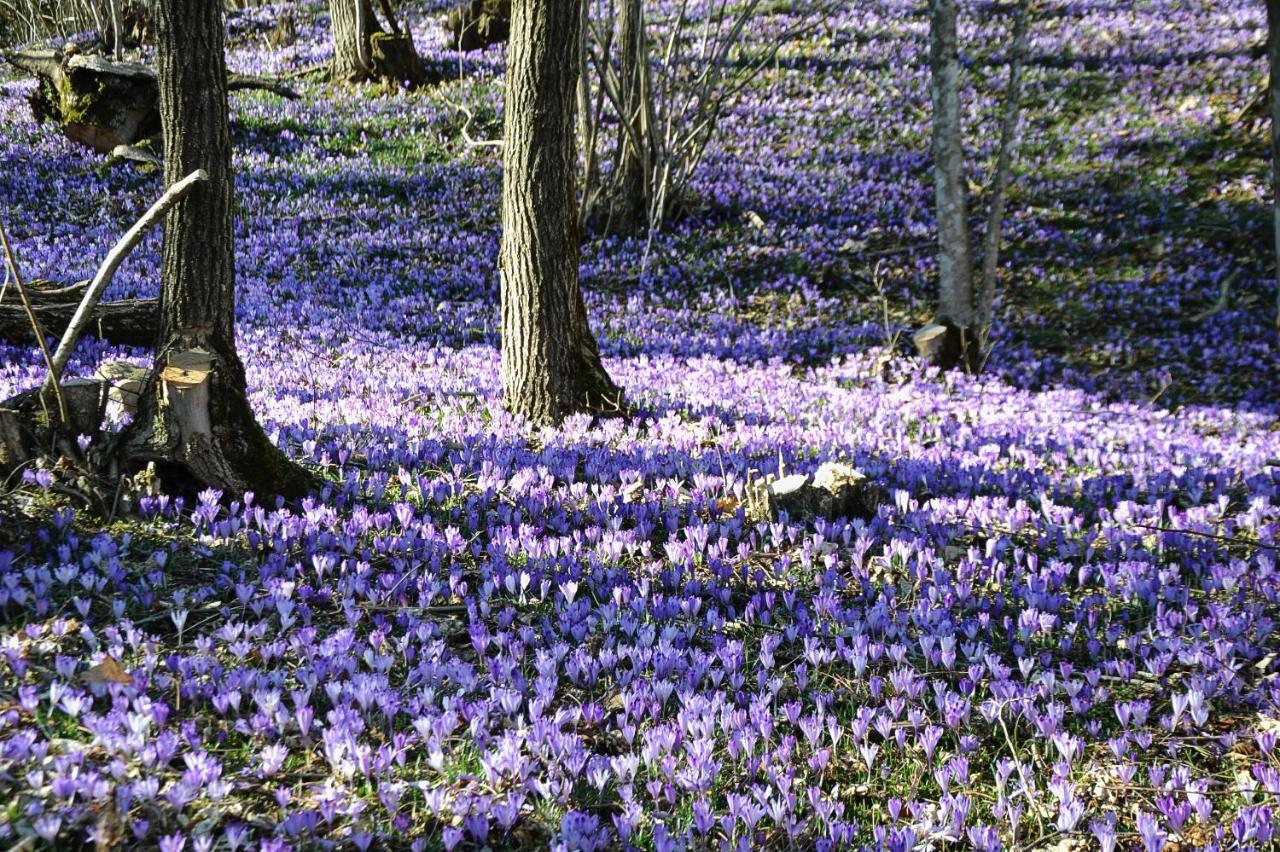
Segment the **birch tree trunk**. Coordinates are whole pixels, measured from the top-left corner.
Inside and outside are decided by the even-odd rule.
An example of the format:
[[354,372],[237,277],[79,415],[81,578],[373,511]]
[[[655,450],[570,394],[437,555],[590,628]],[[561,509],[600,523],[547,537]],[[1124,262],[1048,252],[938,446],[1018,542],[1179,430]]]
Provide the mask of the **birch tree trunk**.
[[956,0],[930,0],[930,46],[932,117],[932,143],[939,252],[940,287],[938,321],[953,325],[966,335],[973,333],[973,267],[962,137]]
[[234,327],[233,182],[221,0],[160,0],[156,8],[159,99],[165,149],[165,185],[171,185],[200,168],[209,177],[169,210],[164,225],[159,339],[152,378],[147,382],[132,429],[126,436],[126,458],[132,463],[157,461],[189,484],[190,480],[237,495],[247,490],[270,494],[299,494],[310,481],[273,446],[255,420],[248,401],[243,367],[236,353]]
[[579,287],[579,242],[575,186],[574,105],[578,71],[580,12],[578,3],[565,0],[514,0],[505,97],[501,265],[502,377],[505,404],[510,411],[537,424],[555,424],[574,411],[605,412],[621,408],[621,392],[603,367]]

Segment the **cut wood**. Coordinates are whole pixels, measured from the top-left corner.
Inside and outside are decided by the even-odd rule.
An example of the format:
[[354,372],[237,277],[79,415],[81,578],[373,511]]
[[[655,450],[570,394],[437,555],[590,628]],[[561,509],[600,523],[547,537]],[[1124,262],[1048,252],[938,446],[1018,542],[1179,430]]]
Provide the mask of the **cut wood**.
[[127,362],[117,361],[104,363],[98,369],[94,377],[107,387],[108,398],[120,404],[126,413],[132,416],[136,412],[137,404],[150,373],[150,369]]
[[102,421],[106,400],[104,385],[96,380],[78,379],[61,385],[59,389],[67,410],[63,428],[54,429],[44,417],[46,407],[42,388],[28,390],[0,403],[0,473],[6,473],[16,467],[53,449],[55,458],[58,454],[72,456],[76,453],[72,445],[76,436],[96,434]]
[[919,357],[926,363],[944,370],[949,370],[962,364],[970,371],[974,371],[982,359],[977,340],[973,335],[962,332],[960,328],[950,322],[935,322],[923,327],[912,336],[912,341]]
[[135,145],[117,145],[110,153],[110,160],[115,161],[123,161],[134,162],[139,164],[159,167],[163,165],[162,159],[149,149]]

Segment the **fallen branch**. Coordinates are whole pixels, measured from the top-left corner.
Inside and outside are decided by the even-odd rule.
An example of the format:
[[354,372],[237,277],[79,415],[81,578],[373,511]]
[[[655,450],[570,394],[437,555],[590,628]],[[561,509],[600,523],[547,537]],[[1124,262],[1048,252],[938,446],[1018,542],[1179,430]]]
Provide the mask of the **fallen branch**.
[[1232,287],[1235,280],[1238,276],[1238,272],[1234,271],[1223,277],[1220,285],[1218,297],[1212,306],[1198,313],[1192,317],[1192,322],[1201,322],[1230,308]]
[[1225,543],[1271,551],[1280,552],[1280,546],[1242,538],[1195,530],[1175,528],[1136,522],[1129,522],[1129,527],[1161,533],[1182,535],[1205,538]]
[[[159,326],[159,302],[157,298],[123,300],[99,303],[92,312],[84,333],[93,335],[102,340],[118,345],[147,347],[154,344]],[[33,298],[32,308],[45,335],[61,337],[71,322],[77,308],[76,303],[61,303],[43,304]],[[0,304],[0,341],[29,342],[31,331],[29,320],[22,306]]]
[[67,326],[49,365],[49,375],[45,386],[56,388],[79,337],[90,320],[102,294],[110,283],[118,267],[137,244],[148,229],[163,218],[167,211],[192,191],[197,184],[208,181],[208,174],[200,168],[172,185],[126,233],[109,252],[90,284],[79,306]]
[[300,94],[294,89],[277,79],[263,76],[236,74],[230,74],[228,80],[228,91],[253,90],[263,90],[291,100],[300,99]]

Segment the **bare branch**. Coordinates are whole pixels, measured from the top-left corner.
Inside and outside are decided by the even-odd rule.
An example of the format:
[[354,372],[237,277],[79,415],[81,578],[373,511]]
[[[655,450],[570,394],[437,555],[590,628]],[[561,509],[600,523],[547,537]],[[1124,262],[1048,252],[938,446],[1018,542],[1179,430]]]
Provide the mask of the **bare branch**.
[[46,387],[57,387],[65,367],[99,300],[122,262],[139,242],[146,231],[163,218],[170,209],[193,190],[197,184],[208,180],[208,174],[200,168],[168,188],[165,192],[135,224],[126,232],[109,252],[91,282],[71,321],[64,332],[56,352],[48,362],[49,372]]

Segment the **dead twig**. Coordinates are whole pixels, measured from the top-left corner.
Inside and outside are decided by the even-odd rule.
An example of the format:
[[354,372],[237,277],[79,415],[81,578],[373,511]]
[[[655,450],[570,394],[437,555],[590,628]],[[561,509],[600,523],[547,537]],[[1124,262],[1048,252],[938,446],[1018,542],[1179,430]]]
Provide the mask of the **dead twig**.
[[[38,345],[49,370],[53,373],[53,361],[44,338],[43,332],[19,273],[17,265],[2,222],[0,222],[0,244],[3,248],[7,269],[7,277],[12,279],[36,337]],[[68,410],[60,387],[55,383],[53,390],[58,403],[60,419],[64,425],[68,422]],[[41,404],[44,405],[44,398],[41,394]]]

